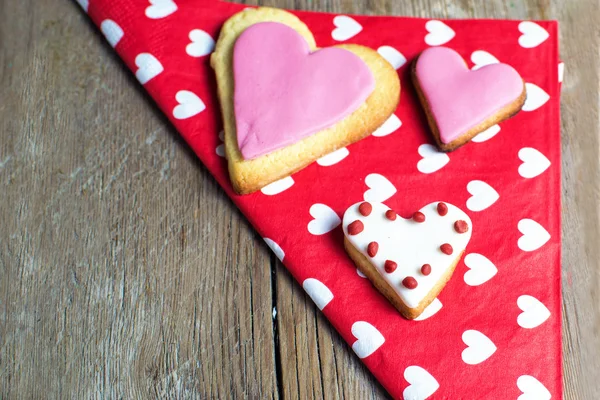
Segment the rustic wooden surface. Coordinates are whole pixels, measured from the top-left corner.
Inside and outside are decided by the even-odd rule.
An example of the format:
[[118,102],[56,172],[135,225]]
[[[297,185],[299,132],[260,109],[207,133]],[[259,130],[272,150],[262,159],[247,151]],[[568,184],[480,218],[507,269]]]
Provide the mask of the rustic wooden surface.
[[[302,291],[224,195],[74,2],[50,0],[0,0],[0,398],[322,398],[377,398],[387,396]],[[272,0],[247,3],[336,12],[437,17],[554,18],[561,20],[562,55],[567,64],[563,95],[563,252],[565,398],[570,399],[600,399],[600,254],[599,77],[600,17],[597,1],[499,0]]]

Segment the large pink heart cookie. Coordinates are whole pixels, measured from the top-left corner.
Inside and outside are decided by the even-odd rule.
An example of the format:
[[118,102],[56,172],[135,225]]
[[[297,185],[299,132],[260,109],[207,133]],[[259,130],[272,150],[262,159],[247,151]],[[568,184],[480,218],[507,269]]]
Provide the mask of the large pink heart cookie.
[[[368,136],[377,129],[391,116],[399,103],[400,81],[395,68],[373,49],[355,44],[344,44],[318,50],[314,37],[308,28],[298,17],[283,10],[262,7],[238,12],[224,23],[211,58],[211,64],[215,71],[223,117],[225,154],[234,191],[241,194],[251,193],[297,172],[318,159]],[[271,187],[263,193],[272,193]]]
[[364,103],[375,87],[375,80],[367,65],[355,54],[345,49],[333,47],[311,52],[308,43],[298,32],[283,23],[263,22],[254,25],[245,30],[236,41],[233,56],[233,67],[235,87],[234,102],[238,145],[244,159],[252,159],[289,145],[332,125],[349,115]]
[[436,47],[423,51],[413,64],[412,76],[421,102],[425,110],[431,130],[440,149],[444,151],[451,151],[464,144],[483,131],[517,113],[523,106],[526,96],[525,85],[518,72],[507,64],[492,64],[473,71],[469,70],[465,62],[459,54],[450,48]]
[[361,202],[353,205],[345,212],[343,223],[346,250],[362,273],[367,276],[378,290],[408,319],[416,319],[436,297],[450,278],[470,239],[472,231],[472,224],[467,214],[453,205],[441,202],[434,202],[415,212],[411,219],[404,219],[384,204],[378,203]]

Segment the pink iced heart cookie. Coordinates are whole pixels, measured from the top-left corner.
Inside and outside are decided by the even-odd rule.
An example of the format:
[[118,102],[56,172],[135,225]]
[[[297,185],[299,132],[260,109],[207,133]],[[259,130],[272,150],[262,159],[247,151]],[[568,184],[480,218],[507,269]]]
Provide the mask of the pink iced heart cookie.
[[372,202],[359,202],[348,208],[343,219],[343,226],[345,237],[345,249],[361,272],[368,277],[375,287],[408,319],[416,319],[436,297],[450,278],[470,239],[473,225],[467,214],[453,205],[441,202],[434,202],[415,212],[411,218],[405,220],[384,204]]
[[225,153],[234,190],[241,194],[250,193],[296,172],[322,157],[368,136],[383,124],[395,110],[399,101],[400,83],[396,70],[374,50],[363,46],[346,44],[318,50],[310,30],[295,16],[285,11],[271,8],[256,8],[237,13],[224,23],[210,61],[216,73],[225,133]]
[[517,71],[509,65],[500,63],[487,65],[473,71],[469,70],[463,58],[453,50],[442,46],[424,50],[413,63],[412,76],[420,101],[426,113],[429,125],[438,146],[442,151],[452,151],[466,143],[478,134],[498,123],[509,118],[521,110],[526,98],[525,84]]
[[375,87],[374,77],[366,64],[355,54],[342,48],[332,47],[311,52],[308,43],[298,32],[284,24],[272,22],[263,22],[252,26],[244,31],[237,40],[234,50],[233,65],[235,87],[234,102],[238,145],[244,159],[252,159],[289,145],[330,126],[353,112],[364,103]]

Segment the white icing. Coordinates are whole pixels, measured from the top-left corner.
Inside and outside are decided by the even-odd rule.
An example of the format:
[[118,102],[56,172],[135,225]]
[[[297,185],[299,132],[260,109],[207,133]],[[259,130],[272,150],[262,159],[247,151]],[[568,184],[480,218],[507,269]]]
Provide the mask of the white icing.
[[[368,259],[409,308],[415,308],[422,301],[468,244],[472,233],[472,222],[465,212],[447,202],[448,212],[445,216],[439,216],[436,201],[418,210],[426,216],[425,222],[419,224],[411,219],[404,219],[399,216],[393,221],[386,219],[385,212],[391,209],[382,203],[370,202],[372,210],[369,216],[362,216],[358,209],[361,201],[348,208],[343,219],[344,234],[351,244]],[[357,220],[363,221],[364,230],[356,235],[348,235],[347,226]],[[407,289],[401,283],[408,275],[417,279],[418,285],[416,289]],[[468,232],[460,234],[455,231],[454,224],[458,220],[465,220],[469,227]],[[372,258],[367,255],[368,244],[373,241],[380,245],[376,256]],[[397,263],[397,269],[391,274],[385,272],[384,265],[386,260],[391,260]],[[439,246],[448,242],[453,248],[453,252],[450,256],[442,253]],[[427,277],[420,272],[422,264],[430,264],[432,271]]]

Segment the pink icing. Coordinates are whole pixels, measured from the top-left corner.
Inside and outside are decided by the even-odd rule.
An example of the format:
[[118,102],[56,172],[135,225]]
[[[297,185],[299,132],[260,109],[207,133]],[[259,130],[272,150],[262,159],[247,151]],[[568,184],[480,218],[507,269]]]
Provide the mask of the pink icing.
[[436,47],[425,50],[418,58],[415,71],[420,87],[428,102],[430,111],[437,125],[441,142],[448,144],[501,109],[516,100],[522,93],[524,84],[518,72],[508,64],[496,64],[488,65],[474,71],[470,71],[461,56],[453,50],[445,47]]
[[271,22],[266,22],[253,25],[245,30],[236,41],[233,54],[234,92],[234,107],[239,148],[244,159],[252,159],[289,145],[323,129],[328,128],[352,113],[364,103],[375,87],[374,77],[366,64],[352,52],[336,47],[322,49],[311,53],[307,41],[293,29],[283,24]]

